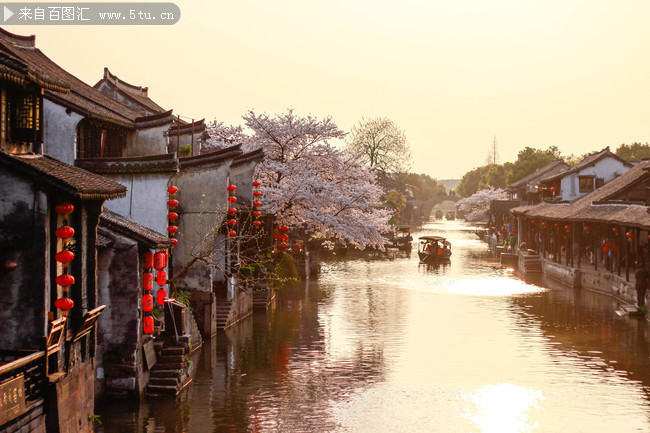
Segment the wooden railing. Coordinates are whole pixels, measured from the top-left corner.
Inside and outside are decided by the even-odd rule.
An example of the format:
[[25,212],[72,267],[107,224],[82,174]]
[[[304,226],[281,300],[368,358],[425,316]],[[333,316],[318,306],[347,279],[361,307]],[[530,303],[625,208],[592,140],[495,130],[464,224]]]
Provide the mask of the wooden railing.
[[[24,405],[15,405],[12,407],[13,415],[8,413],[0,414],[0,426],[23,413],[39,405],[43,405],[47,383],[45,351],[0,350],[0,389],[4,384],[11,383],[13,379],[15,383],[21,383],[20,377],[22,376],[24,401]],[[12,387],[8,392],[13,391],[15,404],[20,398],[20,391],[16,392]]]

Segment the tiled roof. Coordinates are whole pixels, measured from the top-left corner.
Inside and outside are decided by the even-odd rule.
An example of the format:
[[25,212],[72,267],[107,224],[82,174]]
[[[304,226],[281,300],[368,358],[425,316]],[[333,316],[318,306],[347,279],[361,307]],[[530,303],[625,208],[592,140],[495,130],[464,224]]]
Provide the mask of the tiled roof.
[[493,215],[505,215],[509,214],[510,209],[517,208],[520,204],[520,200],[493,200],[490,204],[490,209],[489,213]]
[[85,116],[113,123],[127,127],[132,127],[134,121],[140,114],[117,102],[80,80],[56,64],[38,49],[35,46],[35,37],[15,35],[0,28],[0,49],[18,59],[26,65],[31,76],[40,81],[40,85],[46,89],[45,94],[47,98],[72,109]]
[[507,190],[515,190],[523,186],[527,185],[534,180],[539,180],[547,176],[558,172],[564,168],[568,168],[570,167],[567,163],[562,160],[554,160],[543,166],[532,173],[513,183],[507,186]]
[[236,145],[211,152],[194,156],[187,157],[179,159],[181,169],[195,166],[199,166],[214,163],[220,163],[228,159],[233,159],[241,155],[242,155],[241,145]]
[[534,205],[513,208],[512,213],[521,214],[533,218],[551,219],[586,222],[599,222],[637,227],[650,228],[650,214],[647,206],[638,204],[618,203],[607,201],[621,191],[649,177],[650,161],[645,161],[638,164],[623,174],[589,194],[577,200],[571,204],[556,204],[542,203]]
[[593,165],[600,160],[606,157],[610,157],[618,160],[628,167],[632,167],[633,164],[620,158],[614,153],[610,151],[609,146],[604,149],[586,156],[579,163],[567,170],[544,178],[541,182],[551,182],[562,178],[569,174],[576,173],[589,166]]
[[82,168],[97,174],[122,174],[145,173],[173,173],[178,172],[179,166],[179,162],[174,153],[140,157],[112,158],[102,158],[80,159],[75,160],[75,165]]
[[172,244],[169,237],[130,220],[125,218],[118,214],[105,209],[100,216],[100,226],[114,231],[135,240],[149,248],[169,248]]
[[142,107],[145,112],[152,114],[164,112],[167,111],[148,97],[148,87],[137,86],[127,83],[111,73],[108,68],[104,68],[104,77],[92,87],[99,88],[103,83],[124,96]]
[[103,235],[98,231],[96,238],[96,247],[107,247],[111,246],[114,242],[114,241]]
[[253,161],[257,160],[258,162],[264,158],[264,153],[263,148],[259,148],[254,150],[240,155],[233,160],[233,165],[242,164],[246,162]]
[[46,155],[13,155],[0,151],[0,164],[12,167],[17,170],[31,176],[41,184],[61,191],[84,200],[103,200],[126,196],[126,187],[110,179],[70,165]]

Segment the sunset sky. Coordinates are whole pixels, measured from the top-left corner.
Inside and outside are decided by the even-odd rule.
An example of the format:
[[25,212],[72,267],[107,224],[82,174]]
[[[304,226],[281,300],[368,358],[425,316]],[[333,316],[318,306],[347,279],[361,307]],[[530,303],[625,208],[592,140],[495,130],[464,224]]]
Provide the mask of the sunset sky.
[[229,123],[241,123],[241,115],[251,108],[257,112],[278,113],[292,107],[297,113],[332,117],[344,131],[364,117],[390,117],[404,129],[414,154],[414,170],[440,179],[461,177],[465,172],[484,163],[496,134],[500,162],[512,161],[523,146],[545,148],[556,144],[564,154],[581,154],[636,141],[650,142],[650,5],[649,1],[559,0],[534,1],[514,0],[280,0],[198,1],[177,1],[182,14],[179,24],[171,26],[6,26],[7,31],[37,35],[36,46],[61,66],[91,85],[101,79],[104,67],[131,84],[149,86],[151,99],[185,117],[216,119]]

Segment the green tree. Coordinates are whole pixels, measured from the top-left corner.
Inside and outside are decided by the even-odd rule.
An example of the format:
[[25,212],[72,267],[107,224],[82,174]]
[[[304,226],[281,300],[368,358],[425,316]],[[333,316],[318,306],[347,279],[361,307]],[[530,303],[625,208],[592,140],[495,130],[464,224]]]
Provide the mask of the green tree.
[[648,143],[644,144],[636,142],[629,145],[623,143],[616,149],[615,154],[621,158],[630,161],[639,161],[645,158],[650,158],[650,146]]
[[529,147],[526,147],[518,153],[517,159],[512,165],[512,169],[507,179],[507,184],[510,184],[532,173],[552,161],[558,159],[562,159],[560,150],[556,146],[552,146],[545,150],[537,149]]
[[406,200],[402,194],[395,190],[390,190],[386,195],[384,202],[384,206],[392,210],[392,216],[388,222],[389,224],[396,225],[398,222],[400,213],[405,209],[406,205]]
[[445,188],[443,184],[438,184],[437,180],[425,174],[407,173],[402,173],[394,176],[396,182],[400,185],[402,189],[406,189],[406,187],[410,187],[413,191],[413,195],[417,200],[426,201],[440,194],[445,194]]
[[491,166],[481,166],[467,172],[463,177],[460,183],[456,189],[456,191],[460,196],[464,197],[468,197],[475,193],[479,190],[479,185],[481,181],[483,174],[489,170]]
[[487,166],[487,170],[482,173],[480,182],[479,180],[478,190],[484,189],[489,187],[500,188],[502,189],[506,187],[507,183],[507,178],[511,171],[513,164],[508,162],[503,164],[494,164]]

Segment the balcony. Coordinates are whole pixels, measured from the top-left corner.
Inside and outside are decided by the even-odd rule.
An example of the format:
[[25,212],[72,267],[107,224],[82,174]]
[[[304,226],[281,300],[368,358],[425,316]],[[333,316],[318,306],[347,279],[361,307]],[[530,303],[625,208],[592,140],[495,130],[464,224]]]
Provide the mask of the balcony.
[[13,421],[27,413],[40,411],[42,414],[47,383],[46,366],[46,351],[0,350],[0,430],[4,430]]

